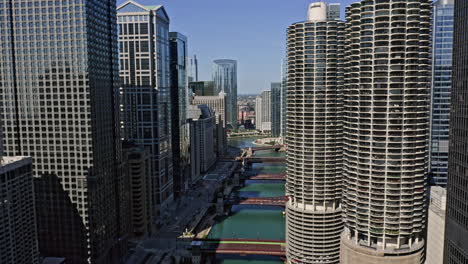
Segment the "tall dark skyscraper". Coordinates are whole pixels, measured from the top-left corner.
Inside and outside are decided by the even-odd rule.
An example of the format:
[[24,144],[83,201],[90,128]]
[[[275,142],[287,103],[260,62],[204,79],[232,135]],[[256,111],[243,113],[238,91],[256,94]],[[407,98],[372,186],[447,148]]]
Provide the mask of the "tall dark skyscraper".
[[430,162],[430,182],[434,185],[446,186],[447,178],[448,157],[449,147],[449,127],[450,99],[452,83],[452,60],[453,38],[454,14],[454,0],[439,0],[434,3],[433,14],[433,32],[432,59],[433,61],[431,103],[431,123]]
[[42,256],[67,257],[67,263],[117,263],[119,235],[117,196],[118,163],[121,157],[116,126],[116,106],[115,99],[118,77],[117,34],[115,0],[42,1],[36,0],[15,1],[0,1],[0,26],[1,30],[0,61],[0,79],[1,117],[4,134],[5,153],[9,156],[20,155],[33,157],[32,167],[35,178],[39,243]]
[[454,39],[453,62],[453,83],[451,100],[449,157],[448,172],[447,197],[447,205],[445,239],[444,260],[444,264],[464,264],[468,263],[468,157],[467,153],[468,143],[468,125],[467,121],[468,115],[468,12],[468,1],[464,0],[455,0],[455,18]]
[[273,137],[279,137],[281,133],[281,87],[282,83],[280,82],[273,82],[275,83],[271,83],[271,133]]
[[188,93],[187,66],[187,38],[183,35],[177,32],[170,32],[170,43],[171,65],[171,103],[172,125],[172,144],[174,180],[174,197],[178,198],[181,192],[188,189],[189,167],[190,158],[189,151],[189,130],[187,121]]
[[171,136],[170,75],[169,18],[163,6],[144,6],[132,1],[127,1],[117,8],[118,13],[119,39],[120,76],[122,81],[121,94],[122,138],[134,142],[139,146],[149,151],[152,160],[150,181],[151,189],[150,193],[153,211],[152,215],[154,224],[173,200],[173,172]]

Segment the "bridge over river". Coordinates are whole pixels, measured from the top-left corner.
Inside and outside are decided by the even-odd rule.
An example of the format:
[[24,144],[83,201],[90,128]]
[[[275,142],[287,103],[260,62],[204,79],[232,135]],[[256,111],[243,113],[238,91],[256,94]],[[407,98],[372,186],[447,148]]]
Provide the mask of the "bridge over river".
[[232,205],[249,205],[268,206],[280,206],[285,207],[286,202],[288,201],[288,197],[286,196],[280,196],[278,197],[234,197],[227,200],[226,203]]
[[202,259],[201,263],[207,263],[206,259],[215,258],[211,263],[234,264],[247,264],[251,263],[274,264],[284,264],[285,250],[285,218],[283,212],[287,199],[285,195],[284,184],[286,177],[285,155],[283,151],[286,146],[279,145],[271,146],[260,146],[252,143],[259,138],[244,138],[242,139],[230,139],[230,145],[237,147],[242,150],[234,159],[244,166],[244,170],[241,175],[242,183],[233,195],[222,200],[224,209],[229,213],[218,219],[209,232],[207,239],[195,239],[194,244],[199,243],[198,250],[194,255],[200,255]]
[[269,240],[238,239],[204,239],[202,240],[196,240],[192,242],[192,251],[195,252],[207,253],[226,254],[254,255],[259,255],[278,256],[282,257],[285,256],[285,241]]
[[246,179],[250,180],[286,180],[286,173],[262,173],[264,174],[259,174],[251,176]]

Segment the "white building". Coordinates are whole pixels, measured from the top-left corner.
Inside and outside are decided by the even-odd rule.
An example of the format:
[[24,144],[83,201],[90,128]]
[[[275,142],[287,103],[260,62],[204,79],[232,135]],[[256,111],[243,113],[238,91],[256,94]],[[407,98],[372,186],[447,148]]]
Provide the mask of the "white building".
[[255,106],[255,120],[256,128],[262,132],[271,132],[271,91],[263,91],[260,95],[256,97]]
[[446,189],[442,187],[438,186],[433,186],[430,190],[430,198],[428,216],[427,241],[426,260],[425,264],[442,264],[443,262],[444,245],[445,225],[446,201]]

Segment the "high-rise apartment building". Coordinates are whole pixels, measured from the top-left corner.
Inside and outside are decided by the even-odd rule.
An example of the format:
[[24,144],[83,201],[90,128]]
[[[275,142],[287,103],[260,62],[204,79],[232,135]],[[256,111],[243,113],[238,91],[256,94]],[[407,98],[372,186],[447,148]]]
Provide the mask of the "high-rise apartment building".
[[233,60],[223,59],[215,60],[213,66],[213,77],[215,93],[225,92],[227,98],[226,111],[226,120],[227,124],[232,126],[235,130],[237,127],[237,61]]
[[280,82],[276,83],[275,81],[275,83],[271,83],[271,115],[271,128],[272,136],[275,137],[279,137],[281,133],[281,87],[282,83]]
[[468,263],[468,167],[468,161],[467,150],[468,138],[466,134],[467,129],[468,105],[468,11],[468,1],[462,0],[455,0],[455,16],[453,62],[453,83],[451,95],[450,132],[449,147],[450,151],[449,155],[447,193],[447,202],[444,259],[444,264],[464,264]]
[[172,147],[173,159],[174,197],[179,198],[182,191],[188,190],[189,165],[190,161],[189,152],[189,126],[187,122],[188,93],[187,70],[187,38],[183,35],[177,32],[170,32],[171,76],[171,97],[172,133]]
[[122,83],[120,91],[121,101],[121,107],[122,137],[126,140],[134,142],[139,146],[149,151],[152,161],[150,182],[153,211],[152,215],[154,224],[163,209],[173,201],[173,171],[171,137],[171,127],[172,121],[170,101],[170,59],[169,18],[163,6],[144,6],[130,0],[117,7],[117,15],[119,31],[119,38],[120,76]]
[[116,122],[116,96],[118,76],[116,12],[114,0],[46,1],[25,0],[21,1],[4,1],[0,2],[1,43],[0,47],[1,113],[5,151],[8,156],[30,156],[33,160],[32,168],[35,184],[39,244],[41,255],[66,258],[68,263],[118,263],[120,242],[124,240],[120,233],[117,185],[119,177],[120,147],[116,142],[119,138]]
[[391,0],[373,1],[363,0],[350,5],[346,11],[346,39],[344,104],[343,187],[343,203],[345,230],[342,237],[341,250],[341,262],[349,264],[402,263],[419,263],[423,261],[427,192],[429,121],[430,123],[430,69],[431,9],[432,0]]
[[272,111],[271,106],[272,108],[272,92],[270,91],[264,91],[258,96],[257,97],[255,103],[255,119],[256,129],[261,131],[264,132],[271,132],[272,128]]
[[258,130],[262,131],[262,98],[260,95],[255,98],[255,128]]
[[286,193],[289,197],[286,207],[286,227],[287,257],[288,263],[339,263],[340,249],[340,238],[343,228],[341,205],[342,157],[342,110],[341,93],[343,88],[344,22],[327,18],[327,5],[323,2],[310,4],[308,20],[291,25],[288,30],[287,127],[286,143],[288,147],[287,152],[287,172]]
[[283,140],[286,136],[287,120],[287,90],[287,83],[288,69],[287,58],[286,58],[282,60],[281,79],[282,77],[281,84],[281,135],[283,138]]
[[39,264],[39,254],[37,234],[33,183],[32,166],[32,159],[28,157],[2,157],[0,153],[0,235],[0,263]]
[[187,57],[187,61],[188,65],[187,66],[187,70],[188,82],[198,82],[198,60],[195,54],[194,56]]
[[431,131],[430,154],[430,183],[436,185],[445,186],[447,181],[447,175],[449,144],[449,126],[450,104],[450,95],[452,84],[452,61],[454,13],[454,0],[439,0],[434,3],[433,16],[433,35],[432,58],[433,62],[432,79],[432,90],[431,97],[432,101],[431,114]]

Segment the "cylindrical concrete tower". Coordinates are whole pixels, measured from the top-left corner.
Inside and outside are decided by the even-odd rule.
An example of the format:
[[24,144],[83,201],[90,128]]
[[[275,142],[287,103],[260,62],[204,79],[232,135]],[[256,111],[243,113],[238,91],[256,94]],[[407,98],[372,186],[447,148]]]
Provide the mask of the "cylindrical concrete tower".
[[430,40],[431,0],[363,0],[348,7],[346,12],[347,34],[346,64],[344,104],[343,187],[343,208],[345,220],[345,231],[342,236],[341,255],[341,262],[346,264],[403,263],[414,264],[423,262],[424,233],[426,204],[426,182],[428,163],[429,106],[430,88]]
[[315,22],[322,21],[326,21],[327,19],[327,4],[324,2],[316,2],[310,4],[308,10],[308,20],[311,21]]
[[287,159],[287,178],[286,191],[290,199],[286,206],[287,258],[289,263],[339,263],[340,235],[343,229],[341,205],[342,159],[342,103],[344,48],[344,22],[327,20],[325,7],[325,20],[319,13],[319,20],[309,16],[309,21],[297,23],[290,26],[288,32],[288,80],[287,103],[287,131],[286,142],[288,146]]

